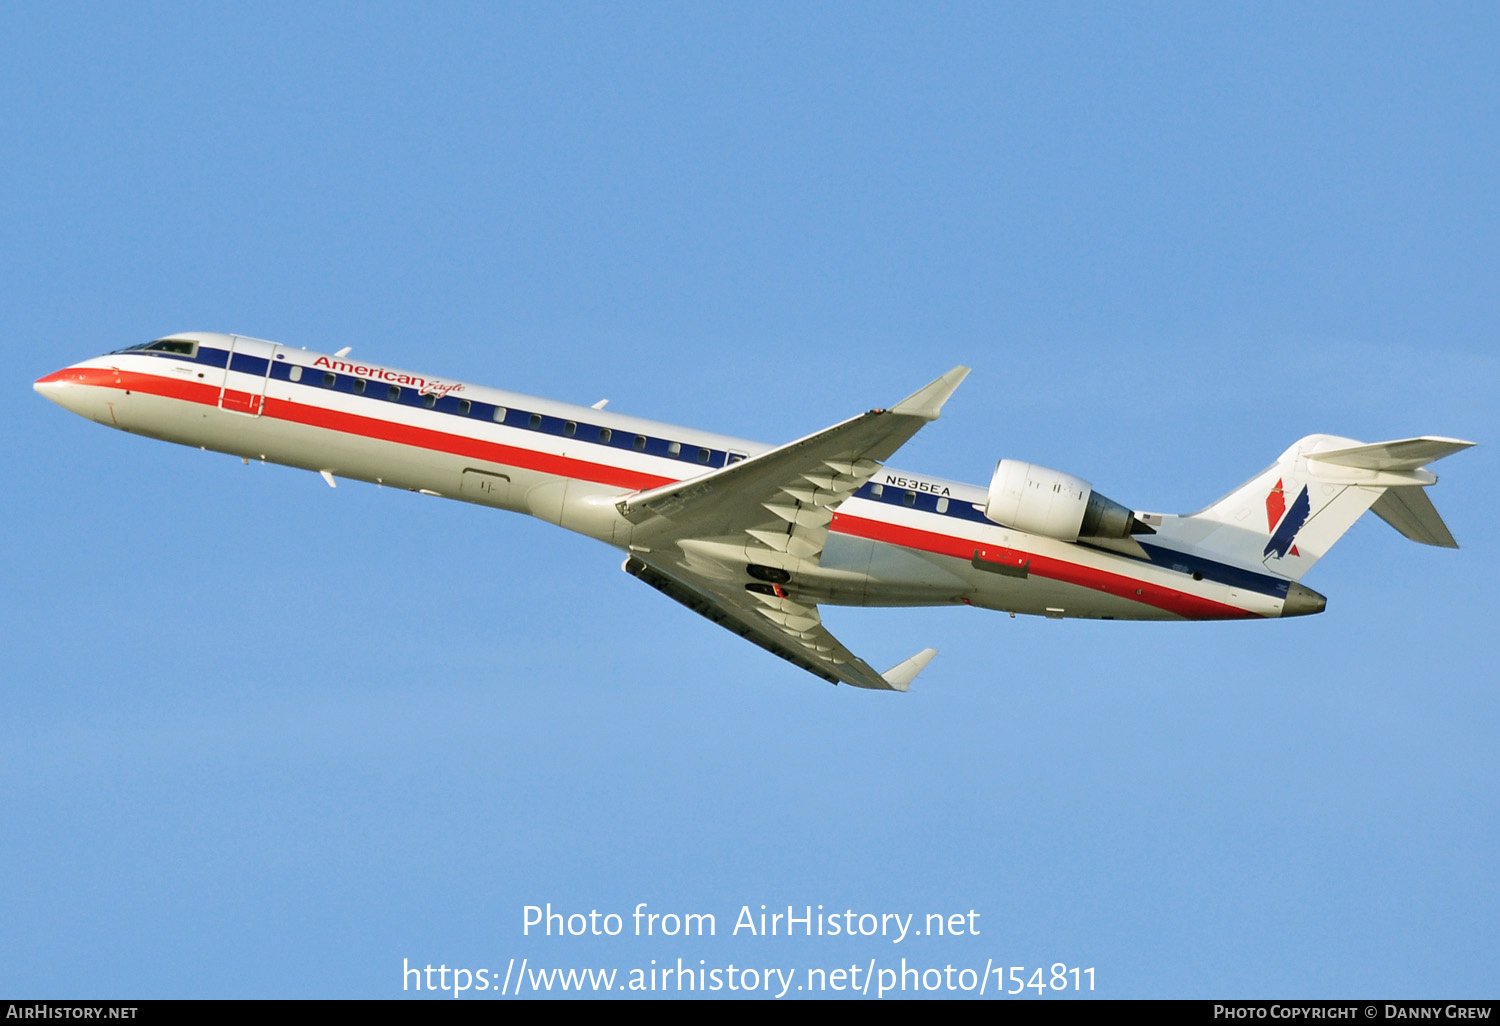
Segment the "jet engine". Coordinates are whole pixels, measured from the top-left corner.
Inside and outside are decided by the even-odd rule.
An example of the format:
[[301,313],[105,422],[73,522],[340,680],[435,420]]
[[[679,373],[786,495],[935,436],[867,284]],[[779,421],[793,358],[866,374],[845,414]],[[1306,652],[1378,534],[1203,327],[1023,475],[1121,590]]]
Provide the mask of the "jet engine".
[[1003,459],[998,464],[989,487],[984,513],[987,518],[999,524],[1029,533],[1071,542],[1081,537],[1122,539],[1138,533],[1154,533],[1149,526],[1137,520],[1131,510],[1093,491],[1089,483],[1073,475],[1022,461]]

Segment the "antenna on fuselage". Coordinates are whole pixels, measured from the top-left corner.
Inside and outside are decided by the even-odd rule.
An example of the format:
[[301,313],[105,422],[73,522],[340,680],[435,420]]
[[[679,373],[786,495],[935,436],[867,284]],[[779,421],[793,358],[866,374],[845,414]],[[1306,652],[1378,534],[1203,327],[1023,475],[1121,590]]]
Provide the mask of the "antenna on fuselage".
[[352,350],[352,346],[345,346],[337,351],[334,355],[337,358],[342,358],[348,355]]

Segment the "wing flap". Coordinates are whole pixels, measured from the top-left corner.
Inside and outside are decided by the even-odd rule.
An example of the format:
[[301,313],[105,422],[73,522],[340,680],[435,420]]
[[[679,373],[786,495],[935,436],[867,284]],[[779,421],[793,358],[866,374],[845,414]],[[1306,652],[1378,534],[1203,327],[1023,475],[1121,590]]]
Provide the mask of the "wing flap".
[[630,557],[623,566],[624,570],[668,597],[715,623],[816,676],[835,684],[840,681],[829,670],[789,645],[770,635],[758,630],[704,592],[687,584],[678,578],[660,571],[636,557]]
[[881,675],[840,643],[822,624],[817,607],[780,595],[740,590],[736,584],[718,588],[682,572],[675,572],[632,555],[624,562],[623,569],[689,609],[808,672],[835,684],[842,682],[866,689],[904,691],[937,652],[928,648]]

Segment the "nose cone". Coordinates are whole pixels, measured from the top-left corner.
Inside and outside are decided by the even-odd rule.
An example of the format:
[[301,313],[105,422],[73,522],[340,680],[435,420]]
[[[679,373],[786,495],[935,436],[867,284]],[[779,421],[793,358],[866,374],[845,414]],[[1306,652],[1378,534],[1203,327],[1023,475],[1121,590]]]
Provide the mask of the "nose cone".
[[1323,612],[1326,607],[1326,597],[1319,593],[1296,583],[1290,585],[1281,615],[1284,617],[1310,615]]
[[72,368],[66,368],[43,377],[34,382],[33,388],[37,392],[50,400],[66,407],[63,397],[69,386],[69,381],[72,375]]
[[83,365],[73,365],[38,379],[33,386],[34,390],[46,398],[73,413],[104,423],[113,423],[108,413],[106,393],[111,390],[95,386],[103,383],[98,380],[98,372]]

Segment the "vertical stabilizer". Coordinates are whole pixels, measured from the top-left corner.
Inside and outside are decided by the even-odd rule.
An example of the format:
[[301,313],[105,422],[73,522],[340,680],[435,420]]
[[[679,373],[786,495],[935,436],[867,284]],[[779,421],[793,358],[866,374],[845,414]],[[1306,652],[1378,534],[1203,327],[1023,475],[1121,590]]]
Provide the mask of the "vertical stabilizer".
[[1429,545],[1458,547],[1424,490],[1438,479],[1423,466],[1474,443],[1430,436],[1367,444],[1332,435],[1309,435],[1286,450],[1272,466],[1203,511],[1184,518],[1163,518],[1163,533],[1173,541],[1240,566],[1262,565],[1269,571],[1296,581],[1367,511],[1371,508],[1406,537]]

